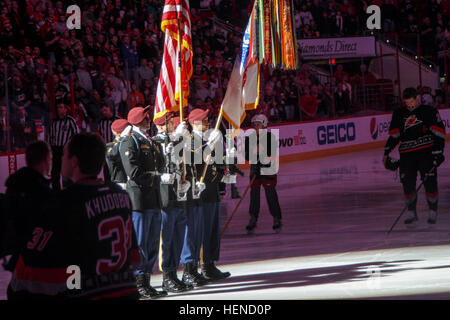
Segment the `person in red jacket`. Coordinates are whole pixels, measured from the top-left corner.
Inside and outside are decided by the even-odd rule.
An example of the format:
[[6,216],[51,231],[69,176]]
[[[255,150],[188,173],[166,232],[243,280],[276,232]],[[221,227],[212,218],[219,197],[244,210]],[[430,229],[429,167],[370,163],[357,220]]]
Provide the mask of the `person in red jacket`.
[[304,92],[300,99],[300,106],[302,114],[302,119],[305,120],[314,120],[318,119],[317,113],[318,109],[318,101],[316,97],[312,95],[311,94],[309,86],[305,86],[304,88]]

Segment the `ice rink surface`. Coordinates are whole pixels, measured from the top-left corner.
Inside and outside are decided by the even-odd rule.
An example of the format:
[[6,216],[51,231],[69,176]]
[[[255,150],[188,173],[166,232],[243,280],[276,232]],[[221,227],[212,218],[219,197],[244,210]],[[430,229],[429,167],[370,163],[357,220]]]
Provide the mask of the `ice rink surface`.
[[[248,220],[249,192],[239,207],[222,239],[221,259],[218,264],[221,270],[230,271],[232,276],[225,280],[186,293],[169,295],[166,299],[213,300],[257,300],[262,299],[277,300],[300,299],[450,299],[450,150],[445,151],[447,160],[438,170],[439,191],[439,212],[437,224],[431,228],[427,223],[428,211],[423,187],[419,193],[418,208],[419,223],[414,229],[406,228],[402,218],[388,237],[387,232],[405,205],[400,182],[395,173],[385,170],[381,163],[382,148],[290,163],[280,166],[277,189],[283,214],[283,228],[281,234],[272,231],[272,220],[262,190],[260,219],[254,234],[248,235],[245,229]],[[229,186],[224,201],[226,208],[222,218],[224,223],[229,217],[239,200],[229,198]],[[9,274],[2,271],[0,275],[0,298],[4,300]],[[241,196],[249,182],[248,177],[238,177],[238,187]],[[152,283],[158,288],[162,280],[161,273],[152,276]]]

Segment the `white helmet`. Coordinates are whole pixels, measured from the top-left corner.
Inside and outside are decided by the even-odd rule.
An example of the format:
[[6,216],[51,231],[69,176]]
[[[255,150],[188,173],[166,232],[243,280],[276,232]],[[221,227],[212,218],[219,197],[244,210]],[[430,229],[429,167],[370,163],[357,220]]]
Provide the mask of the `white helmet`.
[[266,128],[268,124],[268,120],[266,116],[263,114],[258,114],[254,116],[253,116],[251,120],[251,123],[258,122],[262,123],[263,127]]

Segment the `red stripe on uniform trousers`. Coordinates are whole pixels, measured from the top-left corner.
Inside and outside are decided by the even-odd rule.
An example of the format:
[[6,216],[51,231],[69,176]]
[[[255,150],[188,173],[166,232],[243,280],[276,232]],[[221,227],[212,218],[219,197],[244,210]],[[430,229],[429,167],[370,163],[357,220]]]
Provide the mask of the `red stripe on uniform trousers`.
[[67,274],[67,268],[40,268],[27,266],[24,262],[22,257],[20,254],[15,270],[17,279],[22,280],[36,281],[40,282],[49,283],[66,283],[69,274]]

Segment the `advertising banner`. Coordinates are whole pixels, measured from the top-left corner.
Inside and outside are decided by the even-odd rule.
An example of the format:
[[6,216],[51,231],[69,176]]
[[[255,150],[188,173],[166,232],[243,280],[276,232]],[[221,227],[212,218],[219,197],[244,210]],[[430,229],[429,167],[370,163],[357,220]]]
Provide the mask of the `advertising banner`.
[[376,56],[376,44],[375,37],[372,36],[368,37],[356,37],[334,38],[298,39],[298,45],[301,57],[306,60],[319,60],[333,58],[347,58],[368,57],[372,57]]

